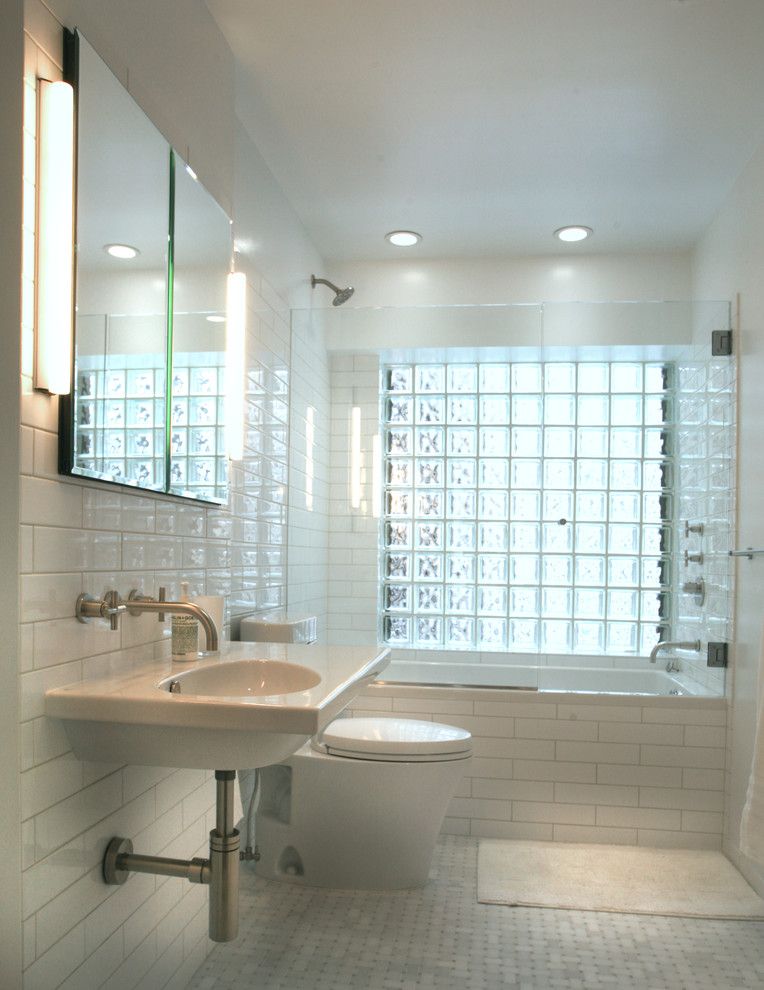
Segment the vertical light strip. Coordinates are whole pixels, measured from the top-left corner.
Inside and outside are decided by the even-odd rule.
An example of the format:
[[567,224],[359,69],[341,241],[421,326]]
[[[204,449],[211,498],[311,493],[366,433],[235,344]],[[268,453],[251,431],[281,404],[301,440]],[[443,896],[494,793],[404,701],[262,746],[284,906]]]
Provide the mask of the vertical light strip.
[[315,429],[315,408],[308,405],[306,415],[306,509],[313,512],[314,504],[314,478],[315,474],[314,459]]
[[361,500],[361,410],[359,406],[353,406],[351,416],[351,439],[350,462],[350,484],[351,506],[354,510],[360,508]]
[[72,87],[69,83],[39,80],[40,103],[39,107],[37,199],[37,271],[35,388],[54,394],[68,394],[71,389],[73,294],[74,209],[74,104]]
[[243,459],[244,412],[245,392],[244,388],[245,370],[246,292],[246,277],[244,273],[232,272],[228,276],[227,288],[226,339],[226,426],[227,452],[230,459],[235,461]]
[[372,439],[372,514],[375,519],[380,519],[382,498],[382,472],[381,449],[381,438],[378,432]]

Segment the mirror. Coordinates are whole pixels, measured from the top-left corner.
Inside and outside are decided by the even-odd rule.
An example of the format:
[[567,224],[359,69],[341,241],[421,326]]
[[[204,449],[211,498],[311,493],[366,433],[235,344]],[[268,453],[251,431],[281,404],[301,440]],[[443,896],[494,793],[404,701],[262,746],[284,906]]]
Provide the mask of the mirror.
[[67,76],[75,87],[77,106],[76,284],[73,395],[61,398],[60,467],[62,473],[217,503],[227,498],[227,469],[223,417],[226,279],[231,259],[231,223],[227,216],[183,163],[85,39],[77,33],[66,36]]

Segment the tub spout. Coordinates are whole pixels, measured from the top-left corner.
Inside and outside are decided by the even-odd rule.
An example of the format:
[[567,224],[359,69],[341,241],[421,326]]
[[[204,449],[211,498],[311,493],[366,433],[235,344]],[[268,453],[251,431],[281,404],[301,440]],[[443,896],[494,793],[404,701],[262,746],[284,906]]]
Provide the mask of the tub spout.
[[665,649],[676,649],[696,652],[700,652],[701,648],[700,639],[693,641],[659,641],[653,648],[649,656],[649,662],[655,663],[659,652]]

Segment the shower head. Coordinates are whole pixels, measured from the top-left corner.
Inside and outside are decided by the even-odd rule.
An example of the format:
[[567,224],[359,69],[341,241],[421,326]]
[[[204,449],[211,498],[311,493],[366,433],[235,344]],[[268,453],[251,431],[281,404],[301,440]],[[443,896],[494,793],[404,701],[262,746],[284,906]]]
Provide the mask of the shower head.
[[349,286],[345,289],[341,289],[337,286],[328,280],[323,278],[319,278],[311,274],[311,284],[314,288],[318,284],[324,284],[331,288],[335,293],[335,297],[331,304],[336,307],[341,305],[347,301],[354,293],[354,288]]

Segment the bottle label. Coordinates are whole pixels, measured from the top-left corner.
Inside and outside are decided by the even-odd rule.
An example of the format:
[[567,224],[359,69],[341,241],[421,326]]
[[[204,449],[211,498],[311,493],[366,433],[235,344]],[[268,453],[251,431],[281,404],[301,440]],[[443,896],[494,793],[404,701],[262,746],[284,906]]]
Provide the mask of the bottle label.
[[191,616],[183,615],[174,615],[172,621],[172,654],[177,656],[198,652],[198,621]]

